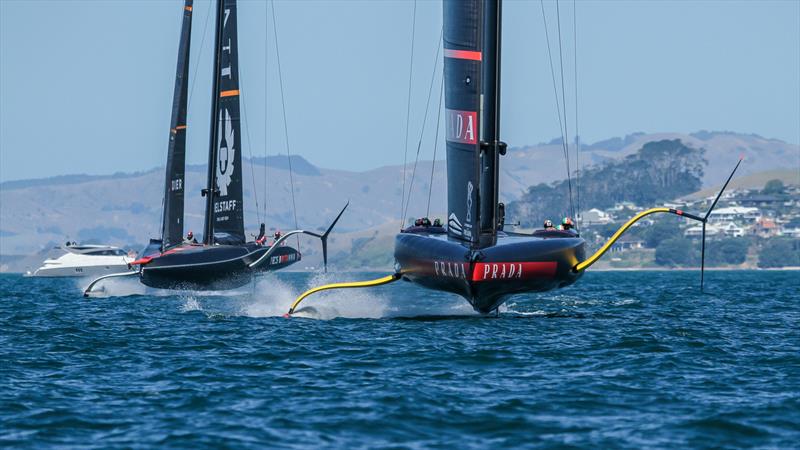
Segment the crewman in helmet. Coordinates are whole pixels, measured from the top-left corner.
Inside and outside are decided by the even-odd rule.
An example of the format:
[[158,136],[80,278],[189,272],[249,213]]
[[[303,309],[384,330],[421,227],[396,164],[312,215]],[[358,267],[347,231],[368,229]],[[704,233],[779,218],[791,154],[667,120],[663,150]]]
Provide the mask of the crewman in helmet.
[[551,220],[550,219],[546,219],[544,222],[543,226],[544,230],[554,230],[555,228]]
[[196,244],[198,243],[196,239],[195,239],[192,231],[190,230],[187,234],[186,238],[184,239],[184,243],[187,244]]
[[574,224],[570,217],[564,217],[562,221],[562,223],[560,229],[566,231],[573,229],[574,229]]

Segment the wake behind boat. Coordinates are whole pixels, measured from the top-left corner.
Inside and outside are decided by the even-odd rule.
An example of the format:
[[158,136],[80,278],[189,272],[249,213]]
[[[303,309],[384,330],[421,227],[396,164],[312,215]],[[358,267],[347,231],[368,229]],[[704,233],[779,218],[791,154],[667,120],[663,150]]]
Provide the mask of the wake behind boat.
[[291,231],[278,238],[270,245],[266,244],[265,225],[261,223],[260,232],[254,241],[247,241],[244,226],[244,206],[242,178],[242,136],[240,122],[240,97],[236,0],[217,0],[211,118],[207,184],[201,193],[206,203],[202,244],[183,237],[188,78],[192,11],[192,0],[186,0],[183,10],[183,21],[180,39],[167,159],[161,239],[153,239],[137,260],[130,263],[139,268],[136,272],[106,276],[93,281],[83,293],[88,296],[97,282],[106,278],[136,274],[142,283],[150,287],[172,289],[212,290],[236,288],[248,284],[256,273],[288,267],[301,259],[300,251],[287,245],[287,237],[304,234],[322,239],[323,259],[327,264],[327,237],[347,206],[346,204],[324,234],[303,230]]

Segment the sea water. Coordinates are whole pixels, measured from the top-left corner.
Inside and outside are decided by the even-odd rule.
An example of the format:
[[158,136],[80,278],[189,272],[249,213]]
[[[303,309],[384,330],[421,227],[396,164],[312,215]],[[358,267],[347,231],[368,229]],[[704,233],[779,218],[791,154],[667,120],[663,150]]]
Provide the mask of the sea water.
[[308,298],[291,320],[281,317],[297,293],[326,281],[370,279],[382,273],[310,274],[279,272],[233,292],[168,292],[145,289],[135,280],[110,280],[103,297],[84,299],[80,293],[87,281],[0,276],[0,446],[108,448],[328,447],[455,448],[550,447],[795,447],[800,445],[800,272],[707,272],[705,294],[699,293],[699,272],[588,272],[576,285],[561,290],[512,298],[497,316],[479,316],[459,297],[425,290],[403,281],[373,289],[332,291]]

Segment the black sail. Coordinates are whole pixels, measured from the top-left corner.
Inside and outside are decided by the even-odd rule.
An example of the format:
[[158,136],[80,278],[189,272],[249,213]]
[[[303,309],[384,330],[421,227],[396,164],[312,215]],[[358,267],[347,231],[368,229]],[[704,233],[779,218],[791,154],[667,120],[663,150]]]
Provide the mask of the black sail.
[[242,137],[240,123],[240,112],[237,29],[237,6],[235,0],[220,0],[217,21],[217,33],[214,102],[215,106],[213,111],[211,148],[209,160],[209,184],[213,189],[211,199],[207,204],[207,214],[206,236],[212,235],[214,240],[209,242],[209,237],[204,238],[207,243],[238,244],[245,242],[243,204],[242,167]]
[[162,245],[164,249],[171,247],[182,242],[183,234],[185,163],[188,78],[191,30],[192,8],[193,0],[186,0],[184,5],[182,26],[179,44],[170,128],[169,142],[166,169],[162,231]]
[[501,0],[444,0],[445,101],[448,180],[448,235],[481,247],[493,245],[502,220],[498,200],[499,156],[505,153],[505,144],[499,140]]
[[482,24],[482,2],[478,0],[444,0],[444,29],[443,33],[444,58],[446,136],[448,195],[448,236],[473,243],[479,242],[480,141],[481,100]]

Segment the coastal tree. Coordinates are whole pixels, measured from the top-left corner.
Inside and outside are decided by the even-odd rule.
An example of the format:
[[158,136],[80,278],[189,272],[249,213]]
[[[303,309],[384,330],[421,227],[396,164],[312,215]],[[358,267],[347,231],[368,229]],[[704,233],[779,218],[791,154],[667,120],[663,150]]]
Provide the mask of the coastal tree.
[[682,237],[678,237],[665,240],[660,243],[656,249],[655,256],[655,261],[658,265],[670,267],[681,267],[699,264],[700,259],[699,254],[699,250],[693,241]]
[[785,187],[782,181],[778,179],[772,179],[767,182],[762,190],[762,194],[774,194],[779,195],[785,193]]
[[[587,167],[581,171],[581,204],[598,208],[607,208],[621,202],[630,202],[643,206],[650,206],[700,190],[705,162],[703,149],[696,149],[685,145],[682,141],[675,139],[648,142],[634,154],[598,165]],[[518,201],[511,202],[507,208],[507,216],[527,226],[540,226],[544,219],[568,215],[570,206],[568,180],[563,180],[549,184],[542,183],[530,186]]]
[[744,238],[726,238],[709,242],[706,248],[706,260],[709,265],[740,264],[744,263],[746,259],[749,246],[749,240]]
[[758,266],[762,268],[795,267],[800,267],[800,240],[788,238],[773,238],[766,241],[759,252],[758,262]]
[[646,247],[651,248],[657,248],[661,242],[670,239],[679,238],[683,235],[680,227],[681,221],[686,220],[672,215],[663,215],[654,217],[654,222],[651,226],[644,228],[643,237]]

